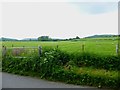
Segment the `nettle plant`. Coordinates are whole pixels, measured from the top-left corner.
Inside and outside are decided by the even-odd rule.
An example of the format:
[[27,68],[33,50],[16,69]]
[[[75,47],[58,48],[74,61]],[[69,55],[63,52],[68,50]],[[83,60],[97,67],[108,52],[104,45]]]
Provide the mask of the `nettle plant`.
[[51,50],[44,53],[43,57],[45,62],[50,62],[56,65],[65,65],[70,59],[69,54],[66,53],[57,49],[51,49]]

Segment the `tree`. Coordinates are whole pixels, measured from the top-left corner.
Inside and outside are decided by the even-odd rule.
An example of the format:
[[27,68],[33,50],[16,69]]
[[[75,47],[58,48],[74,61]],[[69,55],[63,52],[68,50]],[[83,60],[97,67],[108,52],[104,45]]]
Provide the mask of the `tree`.
[[80,39],[77,35],[76,38],[76,39]]
[[42,37],[38,37],[38,41],[49,41],[52,40],[48,37],[50,36],[40,36]]

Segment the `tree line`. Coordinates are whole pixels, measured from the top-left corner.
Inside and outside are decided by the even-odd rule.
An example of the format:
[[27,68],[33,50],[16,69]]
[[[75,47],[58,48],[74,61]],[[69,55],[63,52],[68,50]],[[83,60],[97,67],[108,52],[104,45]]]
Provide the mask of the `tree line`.
[[39,38],[38,36],[38,41],[62,41],[75,40],[79,40],[80,39],[77,35],[75,38],[63,39],[53,39],[48,36],[40,36]]

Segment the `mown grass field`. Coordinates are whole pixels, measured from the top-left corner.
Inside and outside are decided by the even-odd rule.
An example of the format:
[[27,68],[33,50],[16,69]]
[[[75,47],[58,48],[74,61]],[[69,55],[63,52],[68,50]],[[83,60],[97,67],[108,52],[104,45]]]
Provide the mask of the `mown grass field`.
[[119,42],[116,40],[104,40],[100,39],[102,40],[96,39],[86,39],[88,40],[74,41],[64,41],[52,42],[48,42],[32,41],[8,41],[2,42],[2,45],[6,46],[8,48],[13,46],[14,47],[32,47],[30,48],[35,47],[42,46],[43,48],[48,47],[57,47],[58,44],[59,49],[63,50],[70,53],[75,53],[75,52],[77,53],[82,52],[82,45],[84,45],[84,51],[87,52],[96,53],[106,55],[116,55],[116,44]]

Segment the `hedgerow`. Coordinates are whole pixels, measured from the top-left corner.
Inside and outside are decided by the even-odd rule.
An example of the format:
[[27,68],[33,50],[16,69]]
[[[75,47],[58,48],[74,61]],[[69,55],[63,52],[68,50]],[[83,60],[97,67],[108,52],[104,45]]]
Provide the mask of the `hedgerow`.
[[116,70],[116,71],[120,70],[119,68],[120,64],[119,66],[120,62],[120,57],[116,56],[108,55],[99,55],[91,53],[83,52],[85,53],[75,54],[74,57],[74,61],[76,65],[80,67],[87,66],[88,67],[89,66],[100,69],[112,70]]
[[8,56],[2,58],[2,70],[6,72],[14,73],[24,75],[28,75],[33,74],[42,78],[44,78],[52,80],[63,81],[63,82],[77,84],[82,85],[86,85],[102,87],[102,86],[104,87],[117,88],[118,86],[119,80],[118,82],[118,77],[111,77],[100,76],[96,76],[86,73],[76,73],[76,72],[69,69],[66,70],[64,67],[67,65],[69,66],[70,65],[80,67],[88,67],[90,66],[94,68],[104,69],[109,70],[113,70],[118,71],[119,63],[119,58],[116,56],[106,56],[104,57],[95,55],[95,54],[86,53],[74,54],[69,54],[58,49],[51,49],[47,50],[47,49],[43,51],[41,56],[38,55],[38,52],[34,53],[36,52],[33,53],[29,56],[25,58],[16,58],[13,56],[9,54]]

